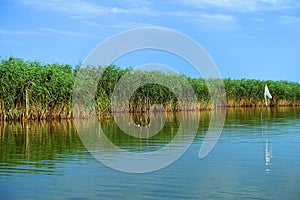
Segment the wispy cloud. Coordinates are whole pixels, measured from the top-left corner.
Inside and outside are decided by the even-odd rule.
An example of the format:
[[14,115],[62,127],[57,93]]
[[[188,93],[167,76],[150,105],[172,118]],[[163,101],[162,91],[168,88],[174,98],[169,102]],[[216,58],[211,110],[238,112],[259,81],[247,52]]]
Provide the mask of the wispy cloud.
[[182,12],[166,12],[164,13],[166,17],[175,17],[183,19],[188,22],[203,27],[201,28],[217,30],[215,29],[222,30],[230,30],[236,28],[238,25],[238,21],[235,17],[235,16],[229,14],[213,13],[206,12],[202,11],[186,11]]
[[215,21],[222,22],[231,22],[229,23],[235,22],[236,19],[232,16],[231,15],[217,14],[202,14],[198,15],[199,18],[198,19],[202,21],[206,21],[211,22]]
[[199,23],[199,25],[204,25],[203,29],[225,30],[231,30],[236,28],[237,26],[237,22],[236,18],[230,15],[218,14],[198,14],[194,19],[196,23]]
[[299,6],[299,2],[296,0],[186,0],[182,1],[187,5],[189,5],[196,6],[197,8],[201,8],[203,9],[212,7],[226,9],[239,12],[244,12],[265,11],[277,11],[291,9],[296,7]]
[[42,35],[54,35],[52,34],[59,35],[73,36],[84,37],[93,37],[92,35],[87,33],[74,31],[61,30],[50,28],[40,28],[36,30],[14,30],[0,29],[0,34],[11,35],[27,36]]
[[283,16],[281,16],[279,20],[282,24],[289,25],[300,25],[300,17],[285,15]]
[[31,35],[36,35],[40,33],[37,31],[31,31],[25,30],[27,31],[21,30],[12,30],[0,29],[0,34],[16,35],[21,35],[19,36],[24,35],[30,36]]
[[92,35],[87,33],[74,31],[61,30],[57,29],[49,28],[40,28],[40,29],[42,33],[55,34],[62,35],[71,36],[88,37],[95,37]]
[[19,1],[25,5],[30,6],[36,9],[43,10],[48,10],[58,12],[62,12],[71,15],[78,18],[87,17],[106,15],[114,15],[118,14],[133,15],[138,15],[136,14],[145,15],[156,15],[157,13],[149,8],[144,6],[134,7],[127,7],[108,6],[104,6],[90,2],[79,0],[68,1],[58,0],[43,1],[37,0],[21,0]]
[[17,45],[21,43],[14,40],[0,40],[0,43],[6,45]]
[[153,24],[149,23],[135,22],[122,22],[122,23],[107,25],[106,27],[122,30],[132,29],[148,27],[157,27],[158,25]]
[[[195,10],[188,7],[181,7],[179,2],[175,1],[173,2],[169,1],[163,5],[164,10],[161,10],[159,6],[150,1],[143,0],[143,3],[136,3],[132,0],[128,3],[124,0],[120,0],[114,4],[119,6],[113,6],[106,3],[106,4],[99,2],[91,2],[80,0],[69,1],[57,0],[42,1],[38,0],[19,0],[22,4],[27,6],[32,9],[43,10],[64,14],[67,18],[72,19],[80,23],[88,26],[94,28],[102,29],[108,27],[115,30],[137,28],[148,26],[162,26],[166,25],[170,22],[179,20],[187,23],[200,25],[206,29],[231,29],[237,26],[237,21],[234,16],[216,12],[213,13],[207,10]],[[222,0],[212,0],[213,4],[208,0],[199,1],[193,0],[186,0],[189,5],[195,5],[200,6],[202,1],[207,6],[209,5],[222,6]],[[82,34],[79,33],[69,33],[66,31],[50,30],[47,31],[59,34],[69,34],[74,36]],[[228,0],[228,2],[235,1],[233,0]],[[227,2],[228,6],[231,4]]]
[[298,35],[299,34],[300,28],[300,18],[299,16],[283,15],[284,16],[280,16],[278,21],[276,22],[278,22],[283,26],[284,26],[285,30],[287,28],[297,31]]

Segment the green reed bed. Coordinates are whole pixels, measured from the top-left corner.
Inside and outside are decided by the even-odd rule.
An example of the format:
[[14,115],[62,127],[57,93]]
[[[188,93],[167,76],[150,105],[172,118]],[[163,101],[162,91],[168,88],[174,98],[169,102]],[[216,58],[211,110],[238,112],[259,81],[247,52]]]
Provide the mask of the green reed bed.
[[[218,94],[221,90],[221,86],[212,87],[211,92],[206,85],[212,83],[216,80],[206,80],[187,77],[181,74],[165,73],[157,71],[152,72],[135,70],[131,68],[122,69],[117,66],[113,65],[106,67],[94,66],[82,69],[78,66],[74,67],[66,64],[45,64],[35,61],[25,61],[20,58],[10,57],[1,60],[0,65],[0,120],[48,119],[65,119],[75,117],[79,117],[84,118],[89,117],[95,108],[96,114],[104,113],[119,112],[111,109],[111,101],[112,95],[119,80],[126,74],[131,74],[136,80],[135,84],[139,85],[139,81],[152,80],[154,83],[144,85],[133,92],[130,98],[129,105],[123,105],[119,111],[126,110],[129,106],[129,111],[135,113],[141,113],[149,111],[151,109],[159,111],[180,111],[184,107],[185,110],[206,109],[212,109],[216,104],[230,107],[253,107],[264,106],[263,93],[264,86],[267,84],[273,97],[270,101],[270,106],[300,106],[300,84],[296,82],[247,79],[223,79],[226,95],[226,102],[219,102],[225,94]],[[72,105],[72,97],[74,93],[73,89],[76,78],[81,70],[85,70],[87,73],[96,74],[100,72],[102,75],[98,83],[93,101],[93,107],[88,108],[79,103]],[[182,85],[184,81],[189,83],[195,93],[198,102],[191,104],[189,95],[185,96],[180,101],[172,91],[178,91],[184,95],[185,89]],[[88,83],[81,86],[77,87],[75,93],[84,94],[90,90]],[[173,81],[171,89],[156,83],[161,82],[167,80]],[[72,116],[72,110],[76,109],[77,116]],[[121,92],[115,96],[121,95],[122,90],[114,92]],[[156,106],[158,104],[162,105],[162,107]]]

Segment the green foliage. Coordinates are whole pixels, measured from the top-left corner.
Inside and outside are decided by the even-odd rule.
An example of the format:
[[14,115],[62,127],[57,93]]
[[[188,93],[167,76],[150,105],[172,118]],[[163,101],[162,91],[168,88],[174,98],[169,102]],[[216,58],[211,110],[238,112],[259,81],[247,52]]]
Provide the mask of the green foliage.
[[[22,59],[10,57],[10,58],[1,61],[0,68],[0,101],[1,105],[0,114],[1,119],[18,119],[31,118],[36,119],[49,118],[66,118],[70,116],[71,108],[71,103],[72,87],[75,79],[72,67],[69,65],[52,64],[43,66],[40,62],[33,62],[23,61]],[[29,116],[25,117],[26,91],[28,92]]]
[[[132,68],[122,69],[114,65],[105,67],[97,66],[89,66],[85,68],[75,67],[55,63],[44,65],[39,62],[35,62],[25,61],[19,58],[10,57],[0,61],[0,120],[8,120],[13,119],[20,120],[25,119],[68,118],[72,118],[72,111],[76,110],[77,116],[73,117],[89,117],[94,109],[97,114],[124,111],[128,106],[130,112],[139,113],[147,112],[151,109],[163,109],[167,111],[191,110],[200,109],[209,109],[216,105],[220,105],[234,107],[264,106],[264,101],[263,97],[264,87],[267,84],[273,97],[270,101],[271,106],[300,106],[300,84],[296,82],[246,79],[237,80],[228,78],[223,80],[210,79],[206,80],[191,78],[182,75],[170,73],[165,73],[157,71],[147,71],[133,70]],[[121,105],[120,110],[111,110],[111,104],[112,98],[120,98],[126,94],[130,94],[128,105]],[[192,89],[197,98],[197,105],[191,104],[193,99],[188,87],[186,87],[187,83]],[[116,88],[120,80],[124,77],[121,89]],[[225,92],[221,88],[222,81],[225,87]],[[162,105],[162,107],[155,107],[156,103]],[[72,105],[72,98],[76,100],[74,105]],[[226,102],[220,102],[226,96]],[[75,81],[77,87],[73,88]],[[209,91],[207,84],[211,86]]]

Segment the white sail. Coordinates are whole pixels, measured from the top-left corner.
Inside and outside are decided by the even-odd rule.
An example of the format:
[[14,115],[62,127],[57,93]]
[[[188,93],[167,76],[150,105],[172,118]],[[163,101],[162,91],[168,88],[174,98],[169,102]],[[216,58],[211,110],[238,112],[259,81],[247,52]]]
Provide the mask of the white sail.
[[267,86],[267,84],[265,87],[264,96],[266,104],[267,105],[268,105],[267,98],[267,97],[271,99],[272,99],[272,97]]

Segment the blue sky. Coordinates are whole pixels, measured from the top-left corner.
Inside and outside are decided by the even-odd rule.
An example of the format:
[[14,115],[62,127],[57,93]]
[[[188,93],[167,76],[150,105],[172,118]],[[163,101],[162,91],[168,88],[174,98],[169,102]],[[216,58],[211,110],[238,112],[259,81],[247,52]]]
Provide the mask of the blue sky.
[[[55,0],[51,1],[29,0],[5,0],[0,2],[0,56],[4,58],[10,56],[21,57],[27,60],[38,60],[44,63],[51,63],[55,62],[75,65],[84,59],[95,46],[107,38],[126,30],[145,27],[154,26],[170,28],[188,35],[204,47],[216,64],[222,77],[285,80],[300,82],[300,2],[296,0],[178,0],[153,1],[143,0],[138,1],[132,0],[119,0],[115,1],[107,0],[96,1],[80,0],[65,1]],[[162,62],[175,68],[181,72],[193,77],[194,73],[186,63],[168,55],[159,55],[155,52],[148,52],[142,56],[138,54],[126,59],[119,59],[116,63],[122,67],[133,66],[149,62]]]

